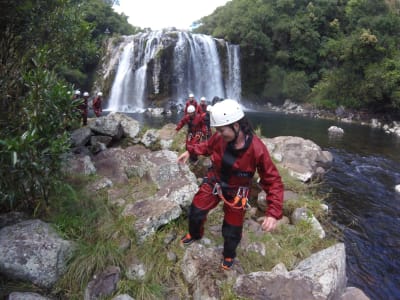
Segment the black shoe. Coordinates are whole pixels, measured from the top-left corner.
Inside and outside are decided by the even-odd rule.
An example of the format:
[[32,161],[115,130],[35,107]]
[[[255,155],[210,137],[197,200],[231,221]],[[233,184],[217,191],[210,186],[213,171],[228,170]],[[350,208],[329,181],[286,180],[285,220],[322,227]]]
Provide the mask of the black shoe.
[[188,232],[186,235],[181,238],[180,243],[183,245],[189,245],[195,241],[195,238],[194,240]]
[[230,270],[232,267],[234,263],[234,259],[232,258],[224,258],[221,265],[222,269],[226,270]]

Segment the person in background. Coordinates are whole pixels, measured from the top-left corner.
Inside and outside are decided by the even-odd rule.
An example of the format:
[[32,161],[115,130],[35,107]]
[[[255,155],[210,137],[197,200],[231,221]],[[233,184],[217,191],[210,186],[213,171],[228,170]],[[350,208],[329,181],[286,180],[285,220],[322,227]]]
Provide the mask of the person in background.
[[210,124],[210,112],[212,107],[211,105],[207,105],[206,111],[204,117],[204,125],[205,123],[203,135],[203,140],[207,140],[211,137],[212,133],[211,127]]
[[[197,144],[201,141],[205,126],[204,122],[204,118],[205,114],[196,112],[196,108],[192,105],[188,105],[187,112],[179,122],[176,127],[177,133],[183,126],[187,125],[188,129],[186,139],[186,150],[189,145]],[[198,161],[198,156],[193,153],[190,157],[190,162],[195,163]]]
[[88,92],[84,92],[83,95],[82,101],[80,103],[78,107],[79,108],[81,112],[82,123],[85,127],[87,124],[88,109],[88,105],[89,93]]
[[266,193],[267,208],[261,226],[264,231],[272,231],[276,228],[277,220],[282,219],[282,211],[284,187],[279,173],[271,158],[265,145],[254,132],[241,107],[237,101],[230,99],[226,99],[212,106],[210,113],[210,123],[216,130],[209,140],[201,143],[188,145],[187,150],[177,158],[178,163],[185,163],[190,156],[197,155],[204,155],[210,157],[212,165],[194,197],[191,204],[188,217],[189,232],[181,238],[180,244],[187,245],[202,238],[204,233],[204,225],[209,211],[217,206],[219,202],[223,201],[224,217],[222,227],[222,235],[224,239],[223,254],[221,266],[224,270],[229,270],[233,266],[237,248],[241,240],[245,214],[253,176],[257,172],[260,178],[259,184]]
[[206,109],[209,109],[211,106],[208,105],[205,97],[204,96],[200,98],[200,102],[199,107],[201,112],[204,113],[205,113],[204,118],[204,122],[205,124],[203,133],[202,140],[206,140],[210,138],[211,134],[210,121],[209,115],[209,111]]
[[100,117],[102,112],[102,96],[103,96],[102,92],[98,92],[96,97],[93,100],[92,104],[93,110],[96,116],[96,117]]
[[195,95],[191,93],[190,95],[189,93],[189,97],[186,102],[184,112],[185,116],[187,114],[187,110],[190,105],[194,106],[196,111],[196,113],[198,113],[200,112],[200,108],[194,96]]
[[207,112],[207,108],[208,104],[207,105],[206,99],[205,97],[201,97],[200,100],[200,105],[199,105],[201,110],[203,113]]
[[80,116],[80,109],[79,107],[81,103],[81,91],[77,89],[76,91],[75,89],[73,96],[72,95],[73,107],[73,112],[75,116],[75,113],[78,117],[78,113]]
[[74,93],[73,98],[73,100],[78,99],[80,98],[81,94],[80,90],[76,90]]

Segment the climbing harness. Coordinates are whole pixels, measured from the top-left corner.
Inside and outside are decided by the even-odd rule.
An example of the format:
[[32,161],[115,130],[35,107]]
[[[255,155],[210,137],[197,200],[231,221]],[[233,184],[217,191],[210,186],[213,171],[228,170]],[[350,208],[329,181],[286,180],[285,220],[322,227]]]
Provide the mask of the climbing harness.
[[213,190],[213,195],[218,195],[219,198],[224,201],[224,203],[233,209],[241,209],[246,210],[251,208],[250,204],[248,202],[249,187],[239,187],[235,196],[232,202],[228,201],[224,196],[223,194],[221,185],[219,183],[215,183]]

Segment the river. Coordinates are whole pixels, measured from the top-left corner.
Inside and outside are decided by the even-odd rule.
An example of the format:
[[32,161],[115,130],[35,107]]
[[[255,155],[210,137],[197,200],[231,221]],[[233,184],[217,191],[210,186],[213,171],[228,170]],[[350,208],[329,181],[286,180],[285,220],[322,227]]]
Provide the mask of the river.
[[[332,221],[342,232],[346,250],[348,286],[354,286],[362,289],[370,299],[400,299],[400,194],[396,193],[394,188],[396,184],[400,184],[400,137],[384,133],[382,129],[375,129],[367,126],[336,122],[275,113],[248,113],[249,117],[255,127],[261,126],[263,136],[272,137],[285,135],[298,136],[312,140],[322,148],[331,152],[334,158],[332,168],[326,173],[321,191],[328,194],[327,203],[332,211]],[[341,127],[345,132],[342,138],[329,139],[328,128],[333,125]]]
[[[384,133],[381,129],[376,129],[366,126],[304,117],[272,112],[246,112],[255,128],[261,128],[262,135],[269,138],[280,136],[297,136],[312,140],[322,148],[332,153],[334,158],[331,169],[326,173],[320,192],[328,195],[326,200],[331,210],[333,223],[341,230],[346,249],[348,286],[359,287],[371,299],[400,299],[400,194],[396,193],[394,187],[400,183],[400,137]],[[157,119],[140,116],[141,121],[155,127],[161,126],[167,122],[177,122],[178,116]],[[340,138],[330,138],[328,134],[328,127],[335,125],[344,129],[344,135]]]

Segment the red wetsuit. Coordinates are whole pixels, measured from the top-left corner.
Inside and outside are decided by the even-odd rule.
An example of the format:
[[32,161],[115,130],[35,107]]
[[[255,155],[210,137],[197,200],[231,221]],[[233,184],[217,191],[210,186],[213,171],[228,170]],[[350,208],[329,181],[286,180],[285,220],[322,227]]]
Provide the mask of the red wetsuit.
[[97,117],[101,116],[102,110],[102,103],[101,96],[98,96],[94,98],[93,101],[92,106],[93,104],[93,110],[96,116]]
[[83,125],[87,125],[88,107],[88,97],[86,97],[84,96],[81,101],[81,102],[78,106],[78,107],[81,111],[81,116]]
[[[179,131],[183,126],[188,125],[188,130],[186,138],[186,149],[188,149],[188,146],[196,144],[200,142],[202,138],[204,131],[205,126],[204,119],[205,114],[199,113],[195,113],[194,115],[186,114],[179,122],[176,127],[176,131]],[[192,154],[191,157],[192,161],[196,161],[197,159],[197,155]]]
[[201,113],[201,109],[199,105],[195,99],[194,98],[192,99],[188,99],[186,102],[184,112],[185,116],[187,113],[187,108],[191,105],[193,105],[195,108],[196,115],[197,113]]
[[[250,187],[255,172],[258,172],[260,179],[259,184],[266,193],[266,199],[268,206],[266,212],[266,216],[271,216],[277,219],[282,217],[283,196],[284,188],[279,172],[270,157],[268,150],[262,141],[256,135],[247,135],[245,145],[242,149],[236,150],[221,137],[219,133],[215,133],[209,140],[198,144],[192,144],[188,146],[189,154],[210,156],[212,165],[198,191],[194,197],[191,206],[189,216],[189,233],[195,239],[199,239],[203,236],[204,228],[204,223],[210,210],[216,207],[221,200],[221,198],[213,193],[216,182],[222,187],[224,197],[228,200],[232,200],[240,187]],[[233,208],[224,203],[224,220],[222,230],[222,234],[224,238],[224,257],[234,258],[236,255],[236,249],[241,239],[245,213],[244,209]]]

